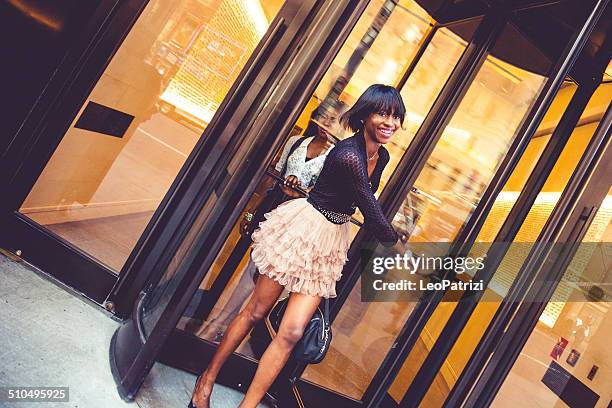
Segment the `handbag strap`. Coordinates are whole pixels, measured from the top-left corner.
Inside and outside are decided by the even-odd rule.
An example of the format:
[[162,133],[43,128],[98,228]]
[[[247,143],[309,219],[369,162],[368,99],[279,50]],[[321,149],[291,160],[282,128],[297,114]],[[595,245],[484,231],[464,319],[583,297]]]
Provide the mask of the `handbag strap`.
[[325,324],[326,328],[330,326],[329,316],[330,314],[329,298],[324,298],[324,309],[323,313],[324,313]]

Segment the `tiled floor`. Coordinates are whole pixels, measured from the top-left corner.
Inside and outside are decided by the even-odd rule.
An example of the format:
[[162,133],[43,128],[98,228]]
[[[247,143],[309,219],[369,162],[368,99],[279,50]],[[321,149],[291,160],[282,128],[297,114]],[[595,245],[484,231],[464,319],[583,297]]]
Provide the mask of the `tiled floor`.
[[[70,403],[22,403],[16,404],[0,402],[0,407],[60,407],[113,408],[117,407],[168,408],[186,407],[196,376],[157,363],[147,378],[136,399],[136,404],[122,401],[117,393],[108,362],[108,349],[111,337],[119,323],[111,319],[100,307],[90,304],[81,297],[51,282],[41,272],[22,262],[15,262],[0,253],[0,386],[69,386]],[[212,408],[235,408],[241,399],[241,394],[231,389],[217,385],[213,394]]]

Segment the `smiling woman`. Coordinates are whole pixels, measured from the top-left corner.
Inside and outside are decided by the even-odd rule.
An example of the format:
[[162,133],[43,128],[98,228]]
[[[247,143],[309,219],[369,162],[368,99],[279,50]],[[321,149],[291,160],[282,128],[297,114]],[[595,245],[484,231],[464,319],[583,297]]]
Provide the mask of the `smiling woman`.
[[[366,130],[376,135],[376,140],[382,144],[387,143],[400,126],[400,117],[394,112],[389,112],[382,110],[371,115],[370,119],[366,125]],[[369,155],[367,160],[372,160]]]
[[[364,93],[350,110],[343,118],[344,121],[348,128],[354,131],[365,130],[367,134],[372,136],[376,143],[381,144],[385,144],[390,141],[391,136],[401,127],[406,113],[406,109],[402,99],[398,92],[389,92],[390,87],[381,85],[371,85]],[[370,147],[374,150],[368,150],[368,161],[376,152],[375,146]]]
[[[341,122],[349,129],[357,133],[354,136],[338,143],[326,161],[318,181],[308,199],[317,209],[321,208],[334,213],[351,216],[355,210],[355,204],[365,215],[366,224],[381,242],[393,244],[397,239],[397,235],[387,222],[373,195],[379,186],[382,172],[389,160],[389,153],[382,145],[388,142],[390,138],[401,125],[405,114],[405,107],[398,91],[390,86],[377,84],[369,87],[359,98],[352,108],[342,116]],[[384,133],[380,132],[384,126]],[[372,194],[368,193],[371,188]]]
[[341,121],[346,127],[355,132],[354,136],[338,142],[328,155],[317,181],[308,198],[299,198],[285,202],[265,215],[265,219],[253,234],[253,248],[251,256],[260,274],[253,294],[245,307],[231,322],[208,367],[199,378],[190,407],[208,408],[213,386],[222,366],[256,324],[266,316],[283,291],[287,290],[290,295],[278,332],[261,357],[255,376],[240,407],[255,407],[273,383],[304,333],[321,300],[336,297],[335,283],[341,278],[350,242],[350,219],[357,205],[365,216],[365,227],[372,231],[379,241],[387,246],[394,245],[399,237],[384,215],[373,193],[378,189],[382,172],[389,159],[389,154],[383,146],[404,121],[405,107],[397,89],[387,85],[374,84],[370,86],[359,98],[353,107],[342,116]]

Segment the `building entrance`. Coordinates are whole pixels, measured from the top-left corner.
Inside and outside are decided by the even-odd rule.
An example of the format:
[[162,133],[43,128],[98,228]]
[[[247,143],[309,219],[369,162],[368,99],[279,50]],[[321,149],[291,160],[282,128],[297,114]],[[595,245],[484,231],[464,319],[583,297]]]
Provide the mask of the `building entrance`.
[[[605,117],[611,97],[607,73],[612,47],[606,32],[610,18],[608,0],[559,1],[299,0],[273,1],[129,0],[109,11],[89,45],[75,59],[74,78],[61,85],[49,122],[30,124],[37,134],[12,150],[23,149],[26,159],[10,169],[8,195],[2,201],[2,244],[125,320],[111,342],[111,360],[120,395],[132,400],[156,360],[196,374],[205,368],[230,321],[248,299],[256,273],[250,260],[249,219],[266,205],[266,191],[281,179],[283,155],[302,136],[325,136],[328,148],[350,135],[338,125],[338,118],[371,83],[386,83],[399,89],[407,107],[406,123],[387,146],[391,156],[376,194],[387,217],[408,239],[392,248],[396,255],[420,248],[423,256],[447,255],[453,259],[468,254],[487,256],[485,268],[477,273],[455,274],[441,269],[408,277],[416,283],[484,281],[484,288],[464,291],[427,290],[412,298],[363,302],[370,284],[361,260],[362,249],[370,240],[359,211],[351,221],[351,250],[330,309],[334,341],[322,364],[306,366],[290,360],[269,393],[282,406],[399,407],[457,405],[466,399],[495,398],[487,389],[500,390],[498,402],[514,398],[488,363],[492,343],[511,319],[506,297],[531,284],[529,253],[513,253],[506,244],[538,241],[541,232],[560,223],[554,210],[561,203],[578,202],[580,194],[568,200],[568,185],[580,192],[587,180],[573,181],[574,173],[595,167],[594,142],[610,132]],[[221,371],[219,382],[243,391],[251,380],[263,350],[274,334],[268,319],[251,333]],[[596,329],[595,309],[548,307],[530,319],[550,323],[566,312]],[[551,330],[538,326],[548,336],[572,337],[554,323]],[[520,377],[523,361],[511,371],[506,360],[500,372]],[[310,184],[291,190],[295,196],[307,196]],[[574,336],[572,342],[586,351],[587,344]],[[492,374],[478,380],[480,371]]]
[[[187,266],[172,266],[145,296],[135,311],[148,344],[155,344],[155,335],[164,326],[172,336],[164,345],[160,359],[166,363],[196,372],[203,370],[231,319],[245,302],[253,286],[254,269],[249,260],[249,238],[240,233],[245,227],[244,215],[255,214],[269,186],[278,181],[282,148],[319,126],[325,129],[331,143],[348,136],[334,121],[374,80],[396,85],[401,92],[408,109],[406,125],[389,146],[392,159],[385,171],[379,199],[397,229],[409,234],[407,245],[447,242],[456,255],[469,249],[476,240],[491,244],[521,192],[539,187],[526,181],[547,174],[537,164],[550,159],[552,134],[568,131],[557,127],[567,110],[583,110],[574,73],[561,67],[580,38],[575,32],[554,48],[535,43],[521,28],[532,24],[535,17],[557,12],[559,5],[521,6],[511,12],[494,7],[464,20],[439,23],[416,2],[370,2],[310,95],[305,98],[303,110],[285,131],[275,158],[262,164],[262,179],[248,180],[254,193],[243,198],[244,205],[216,242],[219,251],[207,255],[208,263],[191,264],[192,271],[204,279],[187,278]],[[362,284],[357,253],[367,234],[361,228],[362,219],[358,213],[352,221],[353,245],[332,309],[334,341],[324,363],[307,367],[291,362],[270,391],[283,404],[315,406],[332,402],[345,406],[415,406],[424,398],[434,406],[444,404],[465,363],[443,351],[441,363],[429,362],[445,339],[440,333],[453,325],[450,315],[458,308],[460,293],[428,293],[413,301],[369,303],[361,302]],[[269,321],[255,329],[230,360],[218,380],[237,389],[246,389],[261,353],[274,334]],[[582,11],[582,25],[587,23],[596,9],[594,3],[591,9]],[[191,292],[179,295],[180,285],[189,285]],[[486,313],[478,309],[474,318],[486,319]],[[177,323],[170,328],[168,318],[171,312]],[[407,248],[399,244],[395,250],[402,253]],[[453,337],[444,348],[452,346],[457,339]],[[435,255],[436,245],[431,245],[431,255]],[[520,48],[520,57],[511,49]],[[467,342],[476,345],[478,337]],[[203,361],[191,360],[197,354]],[[414,279],[436,279],[420,276]]]

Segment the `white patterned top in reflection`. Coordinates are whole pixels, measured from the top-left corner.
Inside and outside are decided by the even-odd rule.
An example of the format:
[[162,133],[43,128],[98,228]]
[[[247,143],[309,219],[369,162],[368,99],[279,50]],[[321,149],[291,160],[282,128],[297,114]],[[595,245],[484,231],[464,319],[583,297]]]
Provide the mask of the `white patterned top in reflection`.
[[[308,144],[312,141],[314,137],[310,137],[303,140],[299,147],[292,153],[287,162],[286,172],[282,176],[285,178],[290,175],[296,176],[299,180],[302,188],[307,188],[314,185],[322,169],[325,159],[334,146],[332,145],[326,152],[319,156],[306,161]],[[296,141],[302,137],[298,135],[290,138],[286,144],[279,160],[275,167],[276,171],[281,172],[289,152]]]

